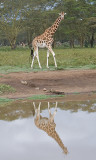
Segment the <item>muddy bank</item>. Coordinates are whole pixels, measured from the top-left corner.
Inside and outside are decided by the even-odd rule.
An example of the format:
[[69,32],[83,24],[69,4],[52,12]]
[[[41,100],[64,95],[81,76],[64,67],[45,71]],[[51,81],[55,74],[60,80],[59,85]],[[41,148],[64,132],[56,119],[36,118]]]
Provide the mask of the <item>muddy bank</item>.
[[[81,97],[85,97],[87,96],[91,97],[93,96],[95,99],[96,87],[96,70],[65,70],[61,71],[50,71],[36,72],[32,72],[28,73],[22,72],[5,74],[0,74],[0,83],[2,83],[10,85],[16,89],[16,92],[14,93],[9,93],[1,95],[0,96],[1,97],[13,98],[28,97],[34,95],[40,95],[53,94],[49,92],[45,92],[48,91],[53,90],[57,91],[62,92],[66,95],[70,95],[73,96],[73,94],[81,94]],[[85,96],[83,95],[87,95]]]

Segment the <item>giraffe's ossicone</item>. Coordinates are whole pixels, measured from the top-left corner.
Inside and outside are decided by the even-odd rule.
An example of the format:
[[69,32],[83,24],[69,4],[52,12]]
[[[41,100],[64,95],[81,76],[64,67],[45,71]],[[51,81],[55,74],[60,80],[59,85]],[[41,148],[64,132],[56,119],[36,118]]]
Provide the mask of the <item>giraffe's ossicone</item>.
[[40,111],[41,101],[39,104],[38,108],[36,108],[34,101],[33,104],[35,112],[35,117],[34,121],[36,126],[40,129],[44,131],[57,142],[62,149],[65,154],[69,153],[68,152],[67,148],[65,147],[62,141],[57,133],[55,129],[56,125],[54,122],[54,118],[56,114],[57,110],[57,101],[56,103],[55,110],[53,114],[51,114],[50,107],[50,105],[48,101],[48,106],[49,118],[45,117],[43,117],[40,115]]
[[[47,68],[49,68],[48,62],[49,54],[50,52],[53,56],[54,62],[55,63],[55,67],[57,67],[57,65],[54,51],[52,50],[53,36],[57,29],[62,19],[63,21],[64,17],[64,12],[61,12],[59,15],[59,16],[56,20],[52,26],[45,30],[45,32],[37,37],[33,39],[32,44],[32,48],[34,48],[31,50],[31,52],[33,55],[32,64],[31,63],[31,68],[33,68],[34,58],[37,57],[38,63],[40,68],[42,68],[39,60],[38,48],[45,48],[46,46],[47,50]],[[33,50],[34,49],[34,54],[33,51]]]

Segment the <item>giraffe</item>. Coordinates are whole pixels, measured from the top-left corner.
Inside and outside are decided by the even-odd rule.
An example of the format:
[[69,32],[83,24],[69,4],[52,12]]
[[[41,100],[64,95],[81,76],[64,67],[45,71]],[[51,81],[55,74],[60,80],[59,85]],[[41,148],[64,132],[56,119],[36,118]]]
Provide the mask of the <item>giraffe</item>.
[[[45,67],[49,68],[48,62],[49,56],[50,51],[53,56],[54,61],[56,69],[57,67],[57,65],[54,51],[52,50],[53,36],[57,29],[62,19],[63,21],[64,17],[64,16],[66,13],[64,15],[64,12],[60,12],[62,13],[59,13],[59,16],[56,20],[52,26],[47,29],[46,29],[44,33],[34,38],[32,42],[32,46],[33,48],[32,50],[31,48],[31,55],[33,55],[33,59],[32,60],[31,68],[33,68],[34,59],[36,56],[39,66],[39,68],[42,68],[39,60],[38,48],[47,48],[47,66]],[[34,48],[34,54],[33,54],[33,50]]]
[[33,104],[35,112],[36,117],[35,117],[34,121],[36,126],[40,129],[45,131],[50,137],[54,138],[59,145],[62,149],[65,154],[69,153],[68,152],[67,148],[65,147],[62,141],[57,133],[55,129],[56,125],[54,122],[54,118],[56,114],[57,110],[57,103],[56,101],[55,110],[53,114],[52,115],[50,109],[50,105],[48,101],[48,106],[49,118],[45,117],[43,117],[40,115],[40,111],[41,101],[39,104],[38,109],[36,109],[35,102],[33,102]]

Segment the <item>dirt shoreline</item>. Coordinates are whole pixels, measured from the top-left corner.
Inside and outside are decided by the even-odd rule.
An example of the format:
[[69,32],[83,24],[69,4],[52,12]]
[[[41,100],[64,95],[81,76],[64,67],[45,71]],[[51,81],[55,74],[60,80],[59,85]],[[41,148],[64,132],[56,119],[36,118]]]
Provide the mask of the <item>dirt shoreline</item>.
[[[14,99],[18,98],[22,98],[29,97],[33,95],[42,95],[51,94],[45,91],[47,90],[48,91],[53,90],[57,91],[62,92],[66,95],[65,97],[74,97],[75,100],[77,96],[79,100],[80,99],[84,99],[83,97],[87,97],[85,99],[91,97],[91,98],[96,99],[96,70],[59,70],[57,71],[50,71],[32,72],[21,72],[5,74],[0,74],[0,83],[6,84],[10,85],[16,89],[16,91],[15,93],[11,93],[0,95],[0,97],[9,98],[14,98]],[[78,95],[73,95],[75,94],[80,94]]]

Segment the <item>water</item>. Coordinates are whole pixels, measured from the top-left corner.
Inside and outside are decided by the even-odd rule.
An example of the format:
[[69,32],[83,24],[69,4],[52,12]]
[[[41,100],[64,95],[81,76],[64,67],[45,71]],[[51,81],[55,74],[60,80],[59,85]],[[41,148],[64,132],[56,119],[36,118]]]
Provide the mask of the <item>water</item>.
[[[31,102],[17,102],[5,107],[0,107],[0,160],[36,160],[40,159],[45,160],[54,160],[52,159],[59,160],[95,160],[96,158],[96,101],[74,102],[67,102],[59,101],[58,103],[54,102],[42,102],[41,104],[38,102],[34,103],[30,101]],[[47,124],[49,115],[48,110],[48,105],[50,105],[51,111],[54,121],[49,122],[51,125]],[[35,111],[39,112],[38,111],[38,106],[42,107],[41,108],[40,115],[45,118],[41,118],[41,122],[36,119]],[[48,130],[44,129],[44,123],[42,128],[42,123],[46,122],[45,123]],[[57,113],[55,108],[57,104]],[[65,148],[65,153],[63,152]],[[39,121],[40,125],[38,126]],[[50,134],[48,133],[50,130]],[[52,115],[51,118],[52,121]]]

